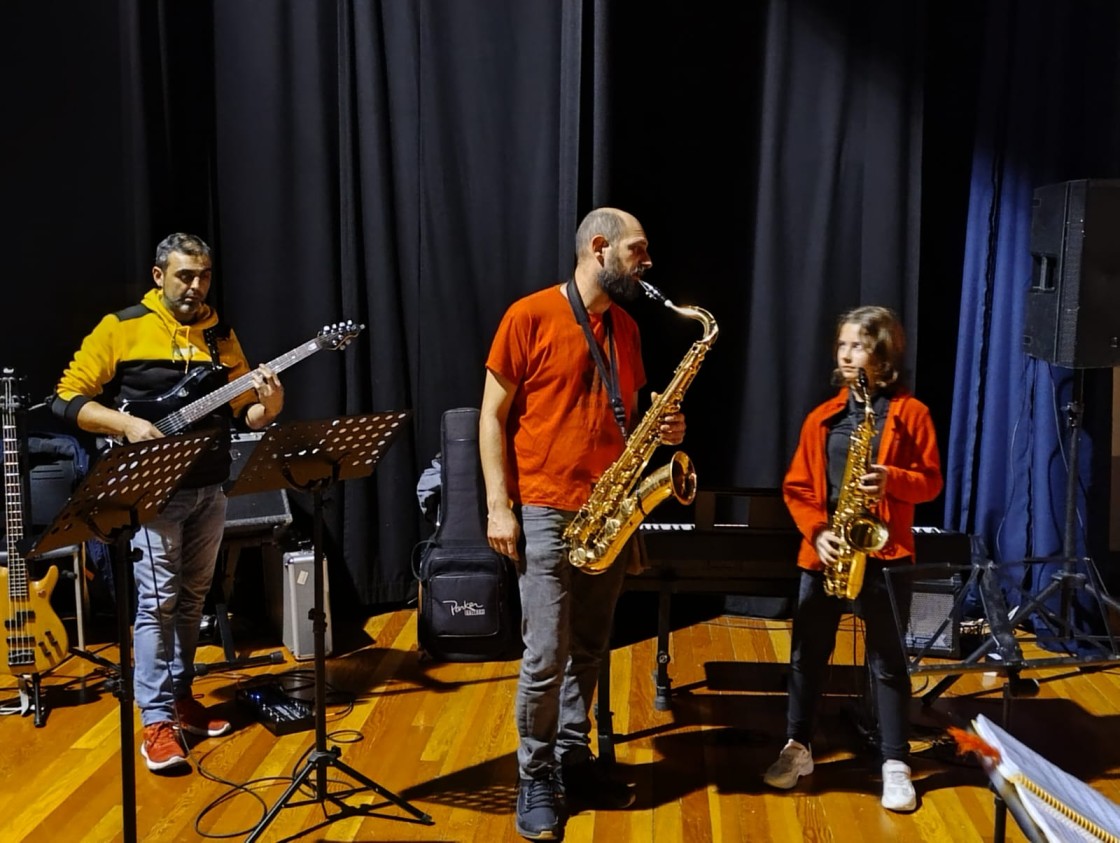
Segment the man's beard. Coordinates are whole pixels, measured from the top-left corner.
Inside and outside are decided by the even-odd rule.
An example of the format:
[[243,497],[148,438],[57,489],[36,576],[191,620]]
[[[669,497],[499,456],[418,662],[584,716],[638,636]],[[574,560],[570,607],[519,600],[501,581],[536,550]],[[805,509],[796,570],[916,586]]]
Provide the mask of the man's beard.
[[173,301],[164,296],[164,302],[168,308],[181,324],[190,324],[196,321],[200,315],[204,306],[204,302],[197,300],[193,301],[183,298]]
[[635,300],[639,295],[640,287],[636,280],[629,274],[625,274],[617,270],[604,267],[598,274],[598,283],[613,302],[621,304]]

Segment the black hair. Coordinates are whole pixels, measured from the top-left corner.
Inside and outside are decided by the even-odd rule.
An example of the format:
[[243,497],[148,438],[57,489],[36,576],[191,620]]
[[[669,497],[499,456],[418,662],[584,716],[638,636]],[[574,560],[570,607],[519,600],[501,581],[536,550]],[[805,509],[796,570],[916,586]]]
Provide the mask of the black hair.
[[210,247],[197,235],[179,232],[167,236],[157,245],[154,263],[162,270],[166,270],[170,254],[174,252],[195,256],[210,257],[211,253]]

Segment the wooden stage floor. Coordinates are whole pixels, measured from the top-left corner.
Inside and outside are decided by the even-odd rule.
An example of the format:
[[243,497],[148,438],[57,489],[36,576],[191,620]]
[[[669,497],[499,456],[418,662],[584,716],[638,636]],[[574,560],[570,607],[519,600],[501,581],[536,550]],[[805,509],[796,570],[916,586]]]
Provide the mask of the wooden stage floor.
[[[815,741],[817,770],[793,791],[781,794],[765,787],[760,775],[784,743],[784,671],[789,649],[789,622],[715,614],[701,602],[675,613],[672,643],[673,710],[654,710],[654,604],[628,593],[620,614],[611,672],[618,775],[634,784],[638,802],[625,812],[579,812],[567,824],[568,843],[744,841],[991,841],[994,834],[994,803],[984,775],[971,759],[957,758],[943,731],[980,713],[1003,722],[1003,677],[969,672],[926,707],[919,698],[939,677],[915,678],[911,712],[914,773],[920,801],[917,812],[901,816],[882,810],[860,723],[864,720],[862,655],[853,620],[844,620]],[[302,805],[283,808],[260,839],[324,841],[514,841],[515,737],[511,714],[518,663],[431,664],[417,658],[415,612],[397,610],[375,615],[350,633],[336,631],[336,654],[327,661],[329,745],[340,748],[342,761],[435,819],[425,826],[374,794],[352,796],[346,802],[380,804],[374,816],[328,820],[334,805],[297,794]],[[113,841],[123,839],[119,707],[94,665],[72,657],[43,679],[48,707],[45,725],[36,729],[31,716],[0,717],[0,841]],[[311,730],[275,737],[235,701],[238,685],[275,671],[295,693],[310,693],[312,662],[287,662],[237,673],[210,673],[196,680],[196,693],[235,722],[231,735],[193,742],[190,773],[153,775],[135,752],[137,827],[143,842],[247,838],[315,744]],[[1036,697],[1012,700],[1009,730],[1040,754],[1120,802],[1119,677],[1111,667],[1090,672],[1068,667],[1037,674],[1042,686]],[[15,677],[0,677],[0,700],[10,704],[16,695]],[[266,635],[242,653],[272,651],[280,646]],[[222,649],[209,644],[199,652],[202,662],[220,660]],[[348,783],[332,768],[327,787],[332,792]],[[102,657],[115,659],[115,646],[93,644]],[[1009,818],[1007,841],[1026,839]]]

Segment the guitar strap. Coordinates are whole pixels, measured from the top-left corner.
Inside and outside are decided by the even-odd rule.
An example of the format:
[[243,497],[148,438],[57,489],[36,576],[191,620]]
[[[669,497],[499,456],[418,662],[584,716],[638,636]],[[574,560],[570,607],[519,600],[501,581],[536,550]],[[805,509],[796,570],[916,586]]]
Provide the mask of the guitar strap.
[[219,338],[228,338],[229,334],[229,327],[220,321],[210,328],[204,329],[203,334],[212,362],[212,368],[217,369],[221,368],[220,357],[217,342]]

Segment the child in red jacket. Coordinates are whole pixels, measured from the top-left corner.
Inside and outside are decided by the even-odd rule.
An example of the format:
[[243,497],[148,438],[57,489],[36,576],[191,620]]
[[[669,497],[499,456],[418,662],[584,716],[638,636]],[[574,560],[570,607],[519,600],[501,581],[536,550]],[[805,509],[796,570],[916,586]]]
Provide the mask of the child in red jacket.
[[[896,811],[913,811],[918,801],[910,777],[907,709],[911,682],[883,571],[884,566],[912,563],[914,506],[937,497],[943,484],[935,432],[928,408],[907,391],[900,378],[905,339],[898,317],[886,307],[865,306],[841,314],[837,324],[833,381],[842,387],[837,394],[811,411],[802,426],[799,443],[783,483],[784,499],[802,537],[797,563],[802,569],[797,608],[793,620],[786,744],[763,778],[771,786],[787,790],[814,769],[810,745],[816,706],[841,615],[850,610],[848,600],[828,593],[824,569],[850,557],[844,537],[834,529],[833,519],[843,482],[852,436],[868,416],[858,385],[860,372],[866,373],[867,393],[875,423],[870,465],[859,467],[856,491],[869,505],[869,514],[886,527],[883,547],[867,554],[863,586],[853,601],[855,613],[864,620],[867,658],[873,680],[883,764],[883,807]],[[891,582],[901,612],[909,613],[909,584],[904,576]]]

